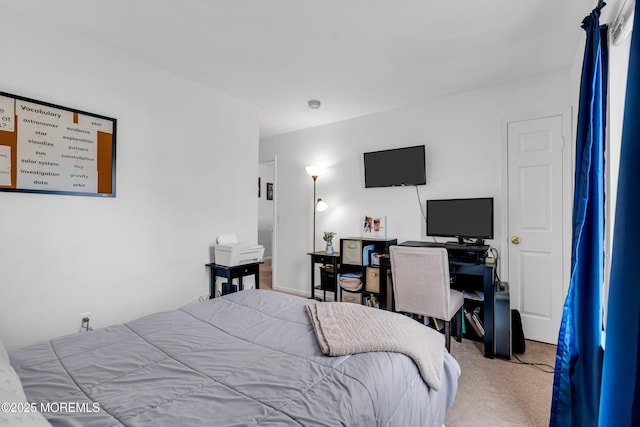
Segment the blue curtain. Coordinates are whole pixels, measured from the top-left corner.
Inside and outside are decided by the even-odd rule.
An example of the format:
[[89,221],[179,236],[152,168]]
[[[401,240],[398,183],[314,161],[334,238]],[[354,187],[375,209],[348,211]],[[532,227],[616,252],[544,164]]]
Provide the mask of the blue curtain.
[[638,260],[640,232],[640,139],[640,3],[636,0],[635,9],[634,28],[632,37],[628,72],[618,184],[610,285],[608,304],[605,353],[602,380],[600,423],[602,427],[617,426],[640,426],[640,261]]
[[604,165],[607,71],[608,66],[606,30],[600,28],[599,21],[601,4],[581,23],[587,34],[581,81],[576,141],[576,163],[573,214],[573,235],[571,276],[568,294],[564,305],[557,350],[550,421],[550,426],[587,426],[596,425],[599,411],[602,360],[601,340],[602,324],[602,286],[604,278]]

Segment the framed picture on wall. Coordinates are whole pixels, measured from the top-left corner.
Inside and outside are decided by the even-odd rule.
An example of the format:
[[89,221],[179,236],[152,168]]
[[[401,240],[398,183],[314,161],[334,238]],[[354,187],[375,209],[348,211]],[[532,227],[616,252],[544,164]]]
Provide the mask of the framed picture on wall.
[[266,199],[269,200],[273,200],[273,183],[267,183],[266,186]]
[[96,114],[7,93],[0,91],[0,191],[73,195],[103,197],[115,197],[116,171],[116,119]]

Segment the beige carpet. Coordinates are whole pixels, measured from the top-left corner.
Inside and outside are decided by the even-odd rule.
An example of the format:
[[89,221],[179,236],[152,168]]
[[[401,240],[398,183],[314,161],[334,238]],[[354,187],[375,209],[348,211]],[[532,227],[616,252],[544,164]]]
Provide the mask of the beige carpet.
[[[452,339],[451,354],[459,362],[462,372],[459,382],[459,389],[453,406],[447,415],[445,422],[446,427],[471,426],[549,426],[549,420],[553,381],[553,373],[546,373],[534,366],[514,363],[519,361],[513,357],[510,361],[499,359],[488,359],[483,357],[483,345],[477,341],[463,340],[461,344]],[[555,361],[556,346],[527,340],[525,353],[517,355],[522,361],[549,364],[539,367],[552,372]]]

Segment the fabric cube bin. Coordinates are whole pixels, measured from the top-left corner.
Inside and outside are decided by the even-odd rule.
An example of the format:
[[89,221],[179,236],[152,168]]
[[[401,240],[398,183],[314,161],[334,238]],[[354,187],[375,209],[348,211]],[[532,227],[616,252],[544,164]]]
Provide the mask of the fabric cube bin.
[[342,264],[357,265],[363,265],[362,256],[362,241],[356,240],[342,239],[341,258]]
[[353,292],[348,292],[343,290],[341,293],[341,302],[346,302],[360,304],[362,303],[362,293],[360,292],[355,293]]
[[380,293],[380,269],[376,268],[368,267],[366,269],[365,286],[365,290],[369,292]]

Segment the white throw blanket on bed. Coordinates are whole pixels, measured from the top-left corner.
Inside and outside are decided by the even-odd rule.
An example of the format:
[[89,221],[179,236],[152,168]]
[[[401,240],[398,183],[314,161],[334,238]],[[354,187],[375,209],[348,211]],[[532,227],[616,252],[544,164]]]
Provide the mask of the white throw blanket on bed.
[[357,353],[378,351],[399,352],[405,354],[414,360],[425,382],[436,391],[441,387],[444,358],[444,339],[443,335],[404,315],[357,304],[334,302],[322,302],[306,305],[307,310],[322,352],[330,356],[343,356]]

